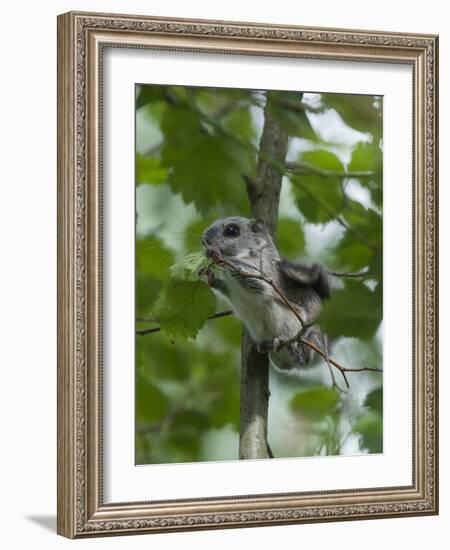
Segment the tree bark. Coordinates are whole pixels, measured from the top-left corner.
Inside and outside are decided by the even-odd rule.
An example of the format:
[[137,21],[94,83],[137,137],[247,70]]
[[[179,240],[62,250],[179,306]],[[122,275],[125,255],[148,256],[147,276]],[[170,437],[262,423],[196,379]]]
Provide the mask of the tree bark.
[[[258,353],[248,331],[244,328],[241,354],[242,360],[241,369],[240,400],[240,438],[239,453],[240,459],[268,458],[272,455],[267,438],[268,406],[269,402],[269,355]],[[247,188],[253,217],[264,219],[271,233],[275,238],[278,215],[279,199],[282,180],[282,174],[276,165],[284,164],[287,152],[288,140],[288,135],[271,115],[269,107],[270,103],[270,93],[267,93],[267,99],[264,111],[264,122],[260,145],[256,179],[246,178]]]

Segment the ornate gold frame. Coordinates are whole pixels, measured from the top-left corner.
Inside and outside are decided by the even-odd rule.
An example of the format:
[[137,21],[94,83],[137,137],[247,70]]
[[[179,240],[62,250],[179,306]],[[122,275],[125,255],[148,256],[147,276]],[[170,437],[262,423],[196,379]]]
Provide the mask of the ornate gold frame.
[[[437,379],[437,252],[437,114],[438,40],[436,36],[296,27],[89,13],[68,13],[58,17],[58,436],[58,533],[71,538],[97,535],[234,527],[433,514],[438,512]],[[208,52],[410,64],[413,69],[413,117],[414,121],[413,182],[414,333],[413,352],[413,388],[414,404],[413,431],[413,482],[411,486],[295,494],[265,495],[156,502],[104,504],[102,500],[102,236],[101,90],[102,82],[102,50],[104,46]]]

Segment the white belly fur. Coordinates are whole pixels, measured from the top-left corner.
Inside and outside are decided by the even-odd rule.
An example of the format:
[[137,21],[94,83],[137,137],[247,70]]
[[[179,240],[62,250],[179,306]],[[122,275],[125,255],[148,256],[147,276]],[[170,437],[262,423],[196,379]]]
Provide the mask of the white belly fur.
[[225,280],[230,293],[229,300],[236,316],[241,319],[249,331],[254,341],[259,343],[273,339],[280,336],[290,337],[295,335],[300,329],[300,323],[296,317],[280,300],[276,293],[270,285],[264,284],[265,288],[262,293],[256,293],[244,288],[232,277],[228,275]]

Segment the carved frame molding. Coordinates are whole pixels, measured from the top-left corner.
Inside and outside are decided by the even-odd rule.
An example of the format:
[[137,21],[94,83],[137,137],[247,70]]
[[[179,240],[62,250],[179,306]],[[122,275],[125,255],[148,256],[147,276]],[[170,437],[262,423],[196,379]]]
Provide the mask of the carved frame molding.
[[[190,20],[71,12],[58,17],[58,533],[71,538],[97,535],[216,528],[432,514],[438,513],[437,322],[437,254],[438,250],[437,181],[437,116],[438,40],[436,36],[265,25],[261,24]],[[102,500],[102,305],[102,192],[101,121],[102,49],[106,46],[254,55],[281,56],[410,64],[413,68],[414,167],[413,176],[414,350],[413,486],[408,487],[243,496],[157,502],[104,504]]]

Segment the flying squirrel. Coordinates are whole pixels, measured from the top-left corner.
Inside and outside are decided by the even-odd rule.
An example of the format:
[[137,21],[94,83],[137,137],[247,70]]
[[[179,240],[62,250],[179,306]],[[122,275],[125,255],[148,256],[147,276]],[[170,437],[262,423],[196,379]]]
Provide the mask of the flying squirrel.
[[[213,258],[219,256],[224,262],[217,261],[220,269],[208,272],[208,283],[211,288],[230,303],[235,315],[244,323],[259,351],[268,351],[272,362],[278,369],[287,370],[309,366],[315,353],[310,347],[299,341],[287,342],[304,330],[300,339],[310,341],[327,355],[327,338],[314,323],[322,307],[322,301],[330,296],[329,276],[326,270],[317,263],[309,266],[290,262],[281,256],[263,219],[249,219],[242,217],[227,217],[215,221],[203,232],[202,241],[207,256]],[[276,289],[290,302],[290,309]],[[258,278],[248,277],[254,273]]]

